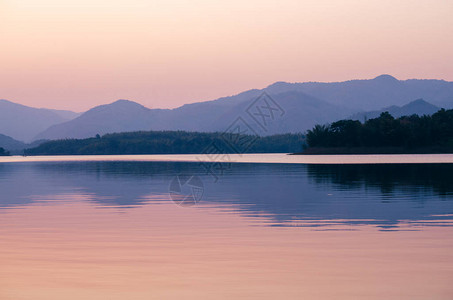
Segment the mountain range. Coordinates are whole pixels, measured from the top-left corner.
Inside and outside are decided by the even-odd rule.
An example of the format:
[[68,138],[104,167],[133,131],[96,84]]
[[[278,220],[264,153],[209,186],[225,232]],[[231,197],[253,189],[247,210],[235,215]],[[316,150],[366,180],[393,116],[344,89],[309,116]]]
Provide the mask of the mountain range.
[[22,154],[24,149],[33,148],[39,146],[43,141],[38,140],[28,144],[20,141],[18,141],[8,136],[1,134],[0,135],[0,147],[6,149],[10,152],[15,155],[18,154]]
[[375,118],[379,117],[381,113],[385,112],[389,112],[393,117],[397,118],[402,116],[406,116],[416,114],[420,116],[425,115],[431,115],[438,111],[441,108],[429,103],[422,99],[417,99],[403,106],[399,106],[395,105],[378,110],[372,111],[367,112],[357,113],[350,117],[350,119],[357,120],[363,122],[366,120]]
[[349,108],[353,110],[360,110],[364,111],[375,110],[394,105],[403,105],[417,99],[421,98],[437,106],[447,108],[453,108],[453,82],[441,80],[414,79],[406,80],[399,80],[389,75],[381,75],[373,79],[367,80],[352,80],[343,82],[323,83],[316,82],[296,83],[292,83],[278,82],[266,88],[269,93],[276,93],[289,90],[298,90],[333,104]]
[[240,116],[252,129],[255,133],[267,135],[271,134],[293,132],[301,132],[317,123],[324,123],[339,118],[348,116],[352,111],[325,102],[300,92],[291,91],[271,96],[282,109],[283,116],[273,121],[269,118],[269,123],[263,130],[246,111],[252,105],[259,93],[246,100],[240,101],[236,104],[228,103],[227,99],[187,105],[171,110],[159,110],[146,108],[134,102],[124,100],[120,100],[108,105],[96,107],[83,114],[79,117],[65,123],[54,125],[37,136],[36,139],[83,138],[113,132],[147,130],[180,130],[205,132],[224,131]]
[[189,104],[173,109],[150,109],[133,101],[119,100],[112,103],[95,107],[81,114],[73,112],[31,108],[4,100],[0,101],[0,133],[21,141],[29,141],[45,139],[84,138],[108,133],[147,130],[178,130],[207,132],[222,131],[235,126],[240,122],[252,133],[265,135],[292,132],[303,132],[317,124],[322,124],[349,117],[362,120],[377,115],[382,111],[389,111],[396,116],[404,114],[432,114],[440,107],[453,108],[453,83],[441,80],[399,80],[389,75],[382,75],[373,79],[326,83],[313,82],[297,83],[277,82],[263,89],[254,89],[233,96],[225,97],[216,100]]
[[15,103],[5,100],[0,100],[0,134],[6,135],[12,137],[17,140],[28,142],[35,140],[37,135],[51,126],[57,124],[63,123],[77,117],[79,114],[74,112],[61,110],[43,109],[34,108]]

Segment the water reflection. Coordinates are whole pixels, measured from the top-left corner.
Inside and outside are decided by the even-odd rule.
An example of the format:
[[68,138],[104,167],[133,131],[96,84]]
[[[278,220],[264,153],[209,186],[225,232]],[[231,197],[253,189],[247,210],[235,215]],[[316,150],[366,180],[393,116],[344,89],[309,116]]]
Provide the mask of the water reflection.
[[355,189],[363,187],[368,188],[378,188],[383,195],[392,196],[404,189],[409,193],[423,195],[423,191],[427,191],[438,196],[451,196],[453,191],[453,177],[451,176],[453,169],[453,164],[410,164],[394,165],[390,164],[388,165],[308,165],[308,172],[310,177],[314,179],[317,184],[323,184],[331,182],[346,189]]
[[384,230],[398,229],[404,223],[415,229],[421,226],[448,226],[450,222],[440,223],[440,221],[453,219],[453,189],[452,164],[436,165],[288,165],[266,164],[236,164],[216,183],[195,163],[150,162],[55,162],[49,163],[0,164],[0,209],[25,206],[41,201],[44,197],[66,201],[64,195],[79,194],[98,207],[119,207],[124,208],[169,203],[168,189],[170,181],[176,174],[197,175],[204,181],[205,190],[202,205],[214,207],[228,207],[236,214],[250,218],[265,218],[270,226],[307,226],[317,228],[336,225],[372,224]]

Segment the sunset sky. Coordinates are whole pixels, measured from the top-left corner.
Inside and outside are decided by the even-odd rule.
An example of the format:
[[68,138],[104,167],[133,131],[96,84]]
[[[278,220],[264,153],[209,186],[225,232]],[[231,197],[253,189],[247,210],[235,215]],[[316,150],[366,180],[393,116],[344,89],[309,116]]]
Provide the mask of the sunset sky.
[[232,0],[228,1],[202,0],[0,0],[0,98],[31,106],[83,111],[96,105],[113,102],[117,99],[131,99],[151,108],[177,107],[185,103],[208,100],[237,93],[252,88],[262,88],[276,81],[302,82],[307,81],[340,81],[357,78],[372,78],[383,73],[390,74],[400,79],[415,78],[433,78],[453,81],[453,0],[383,0],[378,1],[348,0]]

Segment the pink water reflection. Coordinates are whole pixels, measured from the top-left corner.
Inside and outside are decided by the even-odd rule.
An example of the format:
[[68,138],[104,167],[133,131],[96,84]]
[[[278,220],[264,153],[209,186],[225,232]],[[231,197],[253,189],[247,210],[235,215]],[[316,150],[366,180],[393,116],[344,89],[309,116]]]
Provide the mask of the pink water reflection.
[[10,300],[90,299],[372,299],[453,299],[453,227],[427,226],[415,231],[383,232],[371,225],[331,225],[322,229],[338,229],[319,231],[309,227],[269,227],[267,217],[250,218],[240,214],[233,205],[220,207],[204,205],[191,208],[181,208],[169,202],[125,209],[114,207],[99,207],[90,202],[90,196],[68,195],[50,197],[27,207],[8,209],[0,212],[0,299]]

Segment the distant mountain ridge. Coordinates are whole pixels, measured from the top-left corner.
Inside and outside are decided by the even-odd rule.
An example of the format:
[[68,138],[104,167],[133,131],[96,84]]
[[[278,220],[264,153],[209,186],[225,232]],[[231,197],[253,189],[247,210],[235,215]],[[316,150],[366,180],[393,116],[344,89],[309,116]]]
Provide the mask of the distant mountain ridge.
[[349,118],[353,120],[358,120],[362,122],[365,120],[379,117],[381,113],[385,112],[389,112],[393,117],[398,118],[402,116],[418,115],[420,116],[427,115],[431,115],[438,111],[440,108],[436,106],[429,103],[422,99],[417,99],[401,107],[396,105],[384,108],[380,110],[358,113]]
[[431,103],[440,107],[449,108],[453,108],[453,82],[441,80],[414,79],[406,80],[399,80],[389,75],[381,75],[373,79],[365,80],[353,80],[342,82],[323,83],[317,82],[294,83],[278,82],[266,88],[267,92],[281,92],[287,90],[298,90],[328,102],[353,109],[365,111],[375,110],[394,105],[400,106],[416,99],[422,98]]
[[89,110],[78,117],[67,122],[51,126],[42,133],[37,135],[35,139],[47,139],[70,138],[82,138],[95,136],[97,134],[103,134],[116,132],[137,131],[145,129],[150,121],[150,114],[151,110],[137,103],[126,100],[119,100],[111,104],[98,106]]
[[0,147],[5,149],[7,150],[20,149],[24,149],[26,144],[22,142],[16,140],[8,136],[1,134],[0,135]]
[[66,111],[34,108],[15,103],[5,100],[0,100],[0,133],[21,141],[28,142],[32,141],[35,137],[38,134],[52,125],[62,123],[70,120],[78,116],[78,114],[70,111]]
[[13,154],[22,154],[24,149],[37,147],[39,145],[45,141],[36,141],[32,143],[28,144],[16,140],[8,136],[1,134],[0,135],[0,148],[4,148],[5,149]]
[[[225,97],[210,101],[187,104],[174,109],[150,109],[132,101],[119,100],[112,103],[95,107],[80,115],[68,114],[54,111],[48,112],[46,117],[39,116],[17,117],[6,119],[1,118],[0,133],[25,141],[43,139],[84,138],[116,132],[126,132],[144,130],[180,130],[205,132],[224,131],[239,117],[243,119],[253,131],[263,135],[300,132],[311,128],[316,124],[324,124],[356,115],[360,118],[364,111],[371,114],[381,111],[383,107],[397,114],[417,109],[404,106],[415,99],[424,99],[423,109],[428,109],[426,103],[431,103],[433,107],[453,108],[453,83],[442,80],[399,80],[389,75],[382,75],[373,79],[326,83],[314,82],[297,83],[277,82],[265,88],[249,90],[233,96]],[[284,117],[269,121],[265,130],[254,122],[247,110],[263,93],[267,93],[284,111]],[[0,106],[0,118],[2,112],[7,116],[12,115]]]
[[121,132],[145,130],[178,130],[208,132],[223,131],[229,127],[238,117],[242,118],[253,131],[264,135],[302,132],[309,128],[315,123],[324,123],[337,118],[344,118],[353,112],[323,101],[297,91],[290,91],[270,96],[284,109],[285,117],[270,121],[264,131],[246,112],[249,106],[253,104],[260,92],[254,91],[247,94],[253,97],[236,98],[213,101],[186,105],[170,110],[148,109],[132,101],[120,100],[108,105],[104,105],[93,108],[80,116],[70,121],[52,126],[35,138],[40,139],[85,138],[115,132]]

